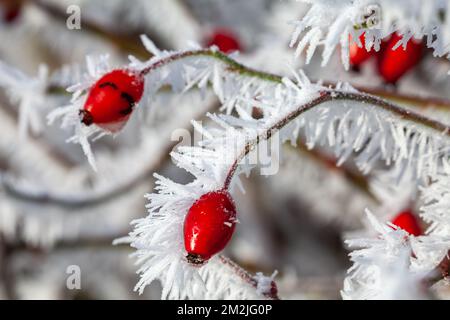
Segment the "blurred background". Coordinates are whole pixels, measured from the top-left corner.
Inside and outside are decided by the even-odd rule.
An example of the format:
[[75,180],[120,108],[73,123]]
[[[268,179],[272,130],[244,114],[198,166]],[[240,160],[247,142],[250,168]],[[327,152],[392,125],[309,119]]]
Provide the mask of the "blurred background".
[[[160,299],[160,286],[155,282],[140,296],[132,290],[138,279],[130,254],[134,251],[126,245],[113,246],[112,241],[127,234],[131,230],[130,221],[146,215],[144,194],[153,190],[153,171],[178,181],[189,181],[190,177],[171,163],[169,153],[176,142],[171,136],[175,129],[191,130],[190,119],[204,120],[204,113],[218,110],[218,101],[211,93],[203,97],[194,91],[181,96],[160,92],[156,101],[137,111],[118,137],[104,137],[93,144],[100,172],[93,172],[79,146],[65,141],[72,135],[55,126],[46,126],[45,115],[53,109],[68,103],[70,96],[61,89],[77,82],[85,70],[86,55],[96,56],[107,53],[113,66],[125,65],[130,54],[143,60],[150,57],[138,39],[141,34],[147,34],[159,48],[181,50],[191,41],[206,46],[215,44],[224,52],[241,51],[236,60],[255,68],[283,75],[291,75],[290,68],[303,69],[310,79],[328,82],[348,81],[355,86],[447,121],[449,103],[448,60],[425,55],[419,65],[409,72],[395,86],[386,86],[376,71],[375,62],[371,60],[357,71],[345,71],[337,51],[326,67],[321,67],[320,51],[307,66],[303,57],[293,60],[294,50],[288,47],[293,28],[289,22],[301,18],[309,6],[295,1],[246,0],[15,0],[0,0],[0,61],[23,72],[23,90],[27,90],[35,115],[26,135],[20,127],[20,102],[6,85],[0,88],[0,299]],[[236,199],[241,223],[225,253],[250,272],[278,273],[277,280],[280,297],[287,299],[339,299],[346,270],[351,266],[343,239],[365,232],[364,209],[369,208],[383,220],[389,220],[404,209],[417,214],[417,186],[408,183],[393,185],[383,164],[370,175],[363,175],[349,162],[340,167],[327,149],[308,150],[301,140],[297,149],[286,145],[279,174],[266,178],[255,174],[245,181],[246,194],[236,193]],[[67,280],[71,274],[70,266],[80,266],[81,289],[68,289]],[[80,28],[69,28],[68,19],[79,7],[81,15]],[[442,297],[450,297],[448,286],[437,293]]]

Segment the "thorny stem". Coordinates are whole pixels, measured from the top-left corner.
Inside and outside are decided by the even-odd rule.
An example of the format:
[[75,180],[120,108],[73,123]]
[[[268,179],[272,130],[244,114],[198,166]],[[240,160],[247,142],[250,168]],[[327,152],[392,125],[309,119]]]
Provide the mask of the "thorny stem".
[[320,104],[334,100],[343,100],[354,101],[377,106],[400,117],[400,118],[420,124],[438,132],[440,134],[450,137],[450,127],[398,106],[380,98],[363,93],[343,92],[338,90],[326,89],[319,92],[319,96],[307,103],[300,106],[291,112],[282,119],[267,129],[261,134],[247,143],[242,151],[237,157],[232,164],[225,179],[223,189],[228,190],[241,161],[262,141],[269,140],[275,132],[280,130],[303,113],[312,109]]
[[[228,267],[238,276],[245,282],[249,284],[256,289],[258,284],[256,278],[247,271],[231,260],[223,255],[219,255],[220,262]],[[279,300],[277,287],[275,281],[272,280],[271,285],[271,289],[267,292],[263,292],[263,295],[267,298],[273,300]]]

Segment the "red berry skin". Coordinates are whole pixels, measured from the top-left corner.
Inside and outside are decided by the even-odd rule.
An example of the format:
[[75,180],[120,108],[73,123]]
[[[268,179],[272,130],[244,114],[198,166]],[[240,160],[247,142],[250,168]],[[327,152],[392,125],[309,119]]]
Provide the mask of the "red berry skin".
[[383,51],[382,54],[378,55],[378,71],[386,83],[394,84],[405,74],[420,62],[424,54],[425,48],[423,42],[412,39],[408,41],[405,51],[402,46],[400,46],[394,50],[392,50],[401,38],[401,36],[397,34],[393,34]]
[[3,16],[3,20],[6,24],[10,24],[16,21],[19,16],[20,16],[21,12],[22,5],[22,1],[18,0],[0,0],[0,12],[1,12]]
[[409,233],[411,235],[415,236],[419,236],[423,234],[423,233],[422,229],[417,218],[411,211],[406,210],[398,214],[391,222],[398,227]]
[[208,47],[214,45],[218,47],[220,51],[227,54],[236,51],[241,51],[241,46],[239,41],[236,35],[231,31],[227,29],[216,29],[207,44]]
[[83,108],[80,112],[82,116],[82,122],[86,125],[95,124],[109,131],[116,131],[124,125],[133,111],[134,107],[140,100],[143,94],[144,86],[144,80],[143,76],[125,69],[118,69],[110,72],[101,77],[91,88]]
[[15,7],[17,8],[12,8],[8,10],[4,13],[4,21],[9,24],[10,24],[16,21],[18,18],[20,14],[20,7]]
[[364,62],[374,55],[374,51],[373,50],[367,51],[365,47],[365,35],[363,32],[359,38],[360,43],[361,41],[362,47],[359,47],[357,43],[356,42],[352,42],[352,38],[350,35],[349,38],[351,43],[349,49],[349,53],[350,63],[352,67],[356,67],[357,68]]
[[229,192],[222,190],[207,193],[200,197],[190,208],[185,218],[184,227],[184,240],[185,248],[188,254],[186,259],[192,264],[202,264],[214,255],[224,249],[230,240],[235,230],[236,216],[236,209]]

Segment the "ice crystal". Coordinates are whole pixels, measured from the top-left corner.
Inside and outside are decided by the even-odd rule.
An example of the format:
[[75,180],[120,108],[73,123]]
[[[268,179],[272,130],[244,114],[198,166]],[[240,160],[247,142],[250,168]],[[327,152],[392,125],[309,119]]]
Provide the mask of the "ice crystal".
[[32,78],[21,71],[6,64],[0,61],[0,87],[4,88],[9,96],[12,104],[18,104],[19,122],[19,137],[24,138],[30,128],[34,132],[38,133],[42,130],[41,114],[47,107],[47,100],[46,93],[49,82],[48,75],[48,68],[44,65],[40,65],[37,76]]

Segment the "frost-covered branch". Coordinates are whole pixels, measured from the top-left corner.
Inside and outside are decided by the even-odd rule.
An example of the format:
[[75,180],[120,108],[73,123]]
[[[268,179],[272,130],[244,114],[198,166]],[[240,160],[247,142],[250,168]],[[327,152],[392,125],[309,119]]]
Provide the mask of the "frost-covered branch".
[[[113,44],[125,53],[133,52],[136,56],[144,58],[149,56],[149,53],[142,46],[138,45],[138,37],[111,31],[95,21],[83,15],[82,25],[84,30],[85,29],[101,38],[103,38]],[[30,4],[35,6],[48,14],[52,17],[55,18],[63,24],[66,24],[67,16],[66,10],[64,8],[46,1],[36,0],[29,0]],[[157,35],[152,35],[152,38],[158,39]],[[136,32],[135,35],[137,35],[143,32]],[[148,30],[145,31],[150,34]]]
[[228,189],[239,164],[261,141],[270,139],[275,132],[280,130],[302,114],[326,102],[336,100],[345,100],[359,102],[363,104],[368,104],[379,107],[397,116],[398,118],[422,125],[434,131],[439,135],[450,136],[450,127],[436,121],[424,117],[420,115],[406,110],[396,105],[376,97],[365,94],[350,92],[344,92],[336,90],[323,90],[318,93],[318,97],[292,111],[279,121],[275,123],[264,132],[251,141],[247,143],[242,151],[233,163],[225,179],[224,188]]
[[42,128],[41,118],[43,113],[48,110],[48,101],[46,93],[49,80],[47,67],[44,64],[39,67],[38,75],[35,77],[31,77],[16,69],[11,67],[0,61],[0,87],[5,89],[11,101],[18,105],[19,113],[19,137],[23,140],[28,133],[29,127],[34,132],[40,132]]
[[[233,59],[217,51],[211,50],[192,50],[176,54],[169,55],[148,66],[140,72],[144,74],[158,71],[158,69],[181,60],[196,57],[209,57],[217,60],[223,63],[227,66],[227,71],[235,72],[241,75],[269,82],[278,83],[282,82],[282,77],[275,75],[257,71],[238,63]],[[89,194],[93,196],[73,195],[69,198],[50,194],[44,191],[39,194],[28,194],[22,190],[10,185],[7,189],[14,195],[34,201],[53,202],[57,204],[72,206],[76,206],[85,202],[90,203],[96,199],[108,199],[110,195],[118,194],[123,189],[119,185],[116,191],[110,190],[101,195]],[[399,99],[403,102],[414,103],[421,105],[425,105],[430,102],[446,108],[447,106],[446,102],[441,100],[437,101],[408,97],[410,96],[392,95],[387,95],[390,99]],[[374,91],[378,95],[386,95],[384,92]],[[124,185],[130,185],[134,183],[132,182]],[[53,86],[53,91],[58,87]],[[151,44],[147,43],[148,47],[151,47]],[[62,69],[61,74],[66,73]],[[73,78],[78,79],[82,76],[75,77]],[[57,79],[60,81],[65,79]]]
[[[182,52],[160,52],[148,38],[143,37],[144,46],[155,55],[148,62],[141,62],[133,57],[129,68],[138,72],[140,76],[145,77],[145,88],[143,101],[146,101],[163,87],[168,86],[176,92],[183,92],[196,86],[204,91],[210,82],[214,92],[222,103],[222,109],[229,114],[238,106],[248,111],[254,107],[251,101],[256,98],[276,91],[283,81],[282,77],[248,68],[229,57],[214,49],[191,50]],[[50,123],[59,117],[63,117],[63,127],[75,126],[75,135],[69,141],[81,144],[91,164],[95,167],[95,161],[87,139],[94,134],[100,136],[112,133],[95,126],[86,127],[80,123],[79,113],[86,99],[86,92],[101,75],[106,73],[109,68],[104,62],[95,66],[91,63],[89,80],[70,88],[74,93],[71,105],[56,110],[49,115]],[[394,113],[401,114],[401,117],[414,122],[419,122],[429,127],[434,127],[438,130],[446,129],[423,116],[415,115],[401,107],[379,102],[372,105],[383,108],[395,109]],[[360,96],[354,98],[360,99]]]

